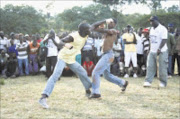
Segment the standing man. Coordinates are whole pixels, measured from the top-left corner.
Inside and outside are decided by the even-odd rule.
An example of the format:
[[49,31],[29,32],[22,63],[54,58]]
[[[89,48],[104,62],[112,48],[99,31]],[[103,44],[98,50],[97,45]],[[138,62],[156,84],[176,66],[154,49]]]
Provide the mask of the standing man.
[[46,98],[48,98],[52,92],[56,82],[59,78],[61,75],[63,70],[66,65],[75,73],[77,74],[80,79],[82,83],[85,88],[87,96],[88,94],[89,96],[91,92],[90,90],[91,86],[91,82],[87,75],[87,74],[84,68],[77,62],[75,60],[76,55],[77,55],[84,45],[90,32],[90,25],[86,23],[81,23],[78,27],[79,30],[76,32],[74,32],[62,39],[61,40],[60,44],[59,44],[55,42],[58,47],[64,46],[60,51],[58,56],[58,60],[55,68],[53,73],[50,77],[47,82],[46,88],[45,88],[39,101],[40,105],[45,108],[48,108],[47,101],[46,103]]
[[126,74],[125,74],[124,78],[128,78],[129,77],[128,73],[128,69],[130,64],[130,61],[132,61],[134,72],[133,77],[136,78],[137,78],[137,56],[136,43],[137,43],[135,35],[132,30],[132,27],[129,25],[127,25],[127,32],[125,34],[124,33],[122,37],[125,45],[124,56],[125,54],[125,60],[124,58],[125,64],[125,70]]
[[24,76],[23,65],[24,63],[25,69],[25,74],[28,75],[29,75],[28,60],[28,56],[27,52],[28,44],[25,42],[23,42],[23,35],[20,35],[19,38],[20,42],[18,44],[17,42],[16,49],[18,52],[18,57],[17,55],[18,60],[18,64],[20,76]]
[[172,24],[168,24],[168,37],[167,41],[168,53],[168,78],[171,78],[172,76],[172,60],[173,50],[175,46],[175,41],[173,31],[173,25]]
[[8,41],[9,40],[5,37],[4,36],[4,32],[2,31],[0,31],[0,54],[3,49],[7,54]]
[[[152,28],[150,30],[150,35],[149,33],[150,41],[150,53],[148,54],[147,65],[147,72],[144,84],[144,87],[150,87],[154,77],[156,73],[157,67],[157,62],[159,62],[159,78],[160,82],[159,86],[162,87],[166,87],[167,85],[167,76],[168,58],[168,51],[167,44],[166,44],[168,36],[168,32],[166,28],[162,25],[159,22],[157,16],[152,16],[149,21],[152,26]],[[158,57],[160,58],[157,58]],[[157,60],[158,59],[160,60]]]
[[47,48],[46,65],[46,77],[49,78],[52,74],[54,70],[57,60],[58,50],[58,46],[57,48],[56,42],[60,42],[58,37],[56,35],[54,30],[50,30],[49,34],[46,35],[43,41],[44,45],[45,43]]
[[[114,58],[113,49],[112,51],[114,41],[117,39],[117,35],[118,31],[114,29],[117,23],[118,22],[114,19],[108,19],[101,21],[97,22],[92,25],[91,30],[94,30],[101,33],[104,33],[104,43],[102,47],[103,54],[102,56],[96,65],[93,71],[92,76],[92,93],[90,97],[88,98],[99,98],[101,97],[100,90],[100,75],[103,74],[104,74],[104,78],[109,81],[113,83],[118,85],[118,86],[122,87],[122,91],[125,91],[128,84],[128,81],[122,80],[115,76],[110,73],[110,68],[112,61],[113,63]],[[99,28],[100,25],[104,24],[107,23],[109,29]]]

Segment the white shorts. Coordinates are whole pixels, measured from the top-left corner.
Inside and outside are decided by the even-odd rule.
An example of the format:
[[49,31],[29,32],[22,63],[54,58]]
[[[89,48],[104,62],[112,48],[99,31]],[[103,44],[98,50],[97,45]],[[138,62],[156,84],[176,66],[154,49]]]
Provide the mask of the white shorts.
[[132,61],[133,67],[137,67],[137,53],[135,52],[127,52],[123,53],[125,54],[125,67],[129,67],[130,61]]

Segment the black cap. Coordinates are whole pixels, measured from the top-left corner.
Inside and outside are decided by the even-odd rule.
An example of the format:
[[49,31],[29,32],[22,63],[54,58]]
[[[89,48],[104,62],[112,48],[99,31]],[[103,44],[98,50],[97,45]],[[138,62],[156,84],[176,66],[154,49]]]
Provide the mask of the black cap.
[[132,26],[128,24],[127,27],[131,27]]
[[158,17],[156,16],[151,16],[149,20],[150,21],[156,21],[154,20],[158,21]]

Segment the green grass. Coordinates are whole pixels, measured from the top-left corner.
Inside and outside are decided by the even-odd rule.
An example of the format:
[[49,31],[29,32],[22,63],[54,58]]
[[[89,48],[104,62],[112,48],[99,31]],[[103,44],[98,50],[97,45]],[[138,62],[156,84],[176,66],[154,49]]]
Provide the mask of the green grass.
[[78,78],[66,77],[61,77],[61,81],[58,81],[55,86],[54,90],[52,94],[48,99],[49,109],[44,109],[39,106],[38,101],[44,88],[46,84],[46,80],[43,75],[38,76],[20,77],[16,79],[9,79],[5,80],[5,85],[1,85],[1,114],[0,116],[2,119],[7,118],[12,118],[16,119],[23,118],[43,118],[41,119],[48,118],[86,118],[176,118],[180,118],[179,112],[180,108],[180,90],[179,92],[180,77],[174,77],[168,80],[168,84],[167,88],[163,89],[158,88],[159,81],[155,78],[151,88],[143,88],[144,78],[136,78],[138,79],[128,78],[129,83],[130,83],[125,93],[121,93],[121,91],[119,87],[101,78],[101,88],[102,100],[90,100],[85,96],[85,92],[83,86]]

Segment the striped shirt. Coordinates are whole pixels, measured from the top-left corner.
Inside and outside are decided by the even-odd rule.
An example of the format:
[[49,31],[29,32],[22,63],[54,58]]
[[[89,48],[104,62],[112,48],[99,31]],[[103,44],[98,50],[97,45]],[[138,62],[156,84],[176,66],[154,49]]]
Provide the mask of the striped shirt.
[[[23,50],[25,51],[18,51],[18,59],[24,59],[28,58],[27,51],[27,50]],[[27,49],[28,45],[28,44],[24,42],[21,44],[22,43],[17,43],[16,47],[16,51],[19,47],[21,49],[26,48]]]
[[143,39],[142,45],[143,43],[143,51],[149,51],[150,49],[150,43],[149,39],[148,39],[144,37],[143,37],[142,41]]

